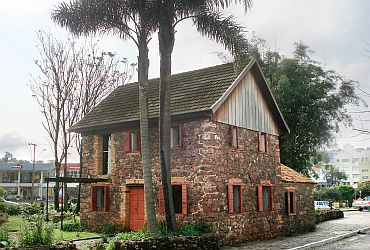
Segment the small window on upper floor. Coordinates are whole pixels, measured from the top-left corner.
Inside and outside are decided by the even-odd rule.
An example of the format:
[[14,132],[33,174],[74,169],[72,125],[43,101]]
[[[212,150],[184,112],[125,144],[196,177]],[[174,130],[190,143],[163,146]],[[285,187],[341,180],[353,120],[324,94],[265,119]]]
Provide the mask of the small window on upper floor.
[[131,152],[139,152],[141,149],[141,140],[140,133],[137,129],[137,131],[124,132],[123,134],[124,140],[124,150],[126,153]]
[[103,136],[103,146],[102,150],[103,154],[102,163],[102,174],[110,174],[111,170],[111,135],[105,135],[107,136]]
[[268,152],[268,134],[262,132],[258,132],[258,146],[259,152]]
[[172,126],[170,132],[170,144],[171,148],[177,148],[181,147],[181,139],[182,141],[181,134],[181,126],[179,125],[175,126]]
[[240,147],[239,146],[239,128],[236,126],[230,125],[230,146],[236,148]]

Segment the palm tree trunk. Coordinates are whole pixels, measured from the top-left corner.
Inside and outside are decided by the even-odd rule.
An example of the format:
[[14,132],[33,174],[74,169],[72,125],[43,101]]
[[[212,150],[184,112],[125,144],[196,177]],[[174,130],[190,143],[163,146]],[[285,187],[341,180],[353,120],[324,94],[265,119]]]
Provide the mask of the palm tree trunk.
[[162,178],[163,191],[164,197],[165,212],[167,231],[176,231],[176,220],[172,195],[171,175],[170,143],[170,130],[171,126],[170,103],[170,87],[171,65],[171,55],[173,50],[174,40],[174,31],[171,22],[167,22],[167,18],[164,17],[160,24],[158,36],[159,36],[160,66],[160,84],[159,88],[160,98],[159,132],[160,136],[159,143],[159,149]]
[[151,165],[152,165],[151,160],[150,148],[149,139],[148,104],[148,71],[149,67],[148,50],[148,45],[146,40],[146,36],[144,34],[143,38],[139,39],[139,49],[138,66],[139,98],[140,120],[141,148],[143,171],[146,211],[148,230],[154,233],[158,231],[154,203],[153,187]]

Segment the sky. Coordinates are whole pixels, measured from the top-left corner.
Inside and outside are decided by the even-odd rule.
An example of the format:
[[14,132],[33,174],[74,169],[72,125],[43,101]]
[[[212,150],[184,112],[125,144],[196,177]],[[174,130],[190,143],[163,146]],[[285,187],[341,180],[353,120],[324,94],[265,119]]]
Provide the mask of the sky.
[[[255,34],[259,37],[267,40],[272,49],[276,49],[281,54],[291,57],[294,42],[302,41],[314,51],[313,59],[323,64],[326,68],[335,70],[344,77],[358,81],[357,87],[370,94],[370,47],[370,30],[367,26],[370,22],[370,1],[364,0],[254,0],[251,10],[247,13],[239,6],[232,6],[225,13],[234,15],[237,21],[245,27],[247,38]],[[52,160],[53,156],[49,140],[42,124],[42,116],[28,86],[31,76],[37,76],[38,72],[33,60],[38,59],[36,31],[41,30],[51,32],[59,39],[67,39],[72,36],[62,28],[54,24],[50,18],[50,13],[61,0],[24,0],[20,1],[0,1],[0,113],[1,117],[0,128],[0,157],[8,150],[18,159],[32,160],[31,149],[28,143],[37,143],[35,160]],[[172,62],[172,72],[176,73],[221,64],[222,60],[217,56],[217,52],[227,53],[222,47],[198,34],[188,21],[177,26],[176,39]],[[135,63],[137,59],[137,50],[132,42],[124,41],[112,36],[102,36],[97,38],[103,50],[115,52],[120,56],[128,58],[130,63]],[[342,128],[332,148],[340,148],[349,143],[356,147],[368,147],[370,143],[370,135],[356,131],[351,128]],[[149,77],[157,77],[159,73],[159,61],[157,35],[154,35],[149,47],[150,69]],[[370,129],[369,114],[353,114],[353,123],[355,128]],[[361,107],[348,107],[349,112],[367,109]],[[73,163],[78,161],[77,154],[72,152],[70,158]],[[362,95],[365,101],[370,98]]]

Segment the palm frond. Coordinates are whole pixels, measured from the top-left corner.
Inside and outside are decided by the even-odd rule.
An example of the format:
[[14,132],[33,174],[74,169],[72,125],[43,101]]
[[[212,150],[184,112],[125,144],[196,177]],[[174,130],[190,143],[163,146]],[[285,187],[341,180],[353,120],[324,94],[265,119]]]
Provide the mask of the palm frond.
[[247,42],[243,35],[244,31],[243,27],[235,22],[233,16],[224,17],[220,12],[215,12],[208,10],[199,12],[193,19],[193,22],[199,32],[204,36],[206,36],[215,41],[224,45],[225,48],[229,50],[234,55],[240,48],[244,47]]
[[216,10],[223,9],[228,7],[232,4],[243,4],[246,12],[250,9],[252,4],[252,0],[205,0],[208,8],[212,10]]
[[52,12],[51,18],[58,24],[68,29],[73,35],[85,35],[110,32],[117,33],[124,39],[128,38],[130,33],[129,21],[133,14],[127,11],[130,9],[124,4],[129,1],[107,0],[75,0],[68,3],[60,3]]

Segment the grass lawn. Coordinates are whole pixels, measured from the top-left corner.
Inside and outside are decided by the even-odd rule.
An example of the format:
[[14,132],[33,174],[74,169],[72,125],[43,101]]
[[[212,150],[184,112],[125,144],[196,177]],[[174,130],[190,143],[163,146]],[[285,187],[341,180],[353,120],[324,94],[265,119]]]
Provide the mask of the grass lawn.
[[[58,224],[55,224],[55,231],[54,237],[56,242],[60,242],[64,240],[72,240],[85,239],[95,237],[99,237],[102,235],[101,234],[83,231],[84,232],[66,232],[62,231],[59,229],[60,225],[60,223],[56,223]],[[2,228],[5,228],[10,231],[18,231],[20,230],[20,226],[23,224],[23,220],[22,216],[18,215],[16,216],[9,216],[9,218],[7,222],[3,224]]]

